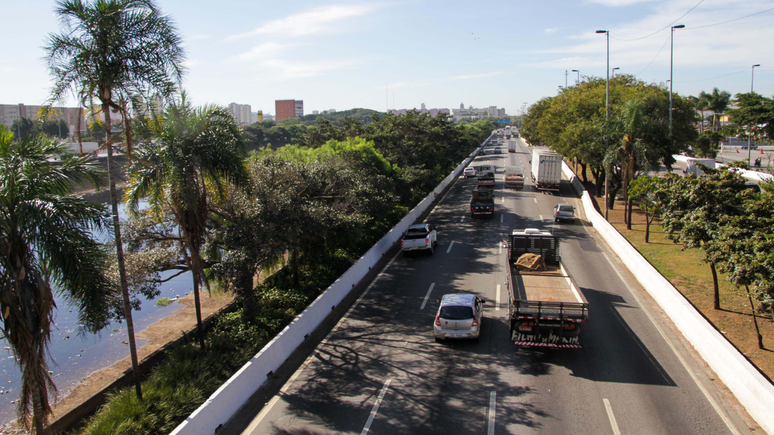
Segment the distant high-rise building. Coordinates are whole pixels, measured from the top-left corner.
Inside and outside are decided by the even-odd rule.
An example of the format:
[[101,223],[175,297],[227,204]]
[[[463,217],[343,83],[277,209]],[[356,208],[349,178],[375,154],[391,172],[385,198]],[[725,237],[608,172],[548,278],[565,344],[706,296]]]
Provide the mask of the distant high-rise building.
[[425,111],[427,110],[426,107],[425,103],[421,103],[421,111]]
[[276,121],[279,122],[286,118],[293,117],[303,117],[303,100],[275,100],[275,105]]
[[460,110],[464,110],[464,105],[462,102],[460,105]]
[[312,113],[314,115],[318,115],[319,113],[319,111],[317,110],[313,110]]
[[506,115],[506,110],[503,108],[499,109],[498,108],[498,112],[497,116],[500,117],[505,117]]
[[251,106],[247,104],[230,103],[229,108],[236,121],[241,124],[250,124],[252,120],[251,119]]
[[[14,104],[0,104],[0,124],[11,127],[14,121],[21,118],[27,118],[31,120],[39,120],[43,111],[48,106],[36,105]],[[87,131],[87,125],[85,119],[85,110],[83,111],[77,107],[51,107],[47,116],[53,119],[62,119],[68,127],[71,134],[74,134],[78,124],[78,118],[81,118],[80,127],[81,131]],[[113,115],[116,116],[118,112],[112,111]]]

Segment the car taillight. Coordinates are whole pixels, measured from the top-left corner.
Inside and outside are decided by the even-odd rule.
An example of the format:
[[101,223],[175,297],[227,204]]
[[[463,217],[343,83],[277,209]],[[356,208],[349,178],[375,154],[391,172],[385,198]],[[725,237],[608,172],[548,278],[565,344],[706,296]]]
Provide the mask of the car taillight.
[[471,326],[474,327],[478,326],[478,322],[476,317],[475,316],[474,314],[472,324]]
[[401,246],[403,246],[404,242],[405,241],[401,240]]
[[440,314],[438,314],[435,321],[435,325],[439,326],[439,327],[441,326],[440,321]]
[[429,243],[429,238],[426,238],[425,242],[427,246]]

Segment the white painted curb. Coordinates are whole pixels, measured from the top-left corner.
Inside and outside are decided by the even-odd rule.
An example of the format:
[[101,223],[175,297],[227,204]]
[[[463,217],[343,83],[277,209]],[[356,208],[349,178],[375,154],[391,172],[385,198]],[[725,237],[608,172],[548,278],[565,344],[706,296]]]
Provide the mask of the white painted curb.
[[597,231],[617,254],[630,271],[671,319],[682,333],[761,427],[768,433],[774,433],[774,386],[690,304],[676,288],[643,257],[594,207],[589,193],[585,191],[580,183],[574,183],[578,179],[568,166],[563,163],[563,172],[582,196],[582,201],[586,216]]
[[216,429],[230,419],[251,396],[268,380],[268,376],[280,367],[298,346],[302,344],[307,335],[311,334],[330,313],[400,239],[407,228],[430,206],[437,196],[453,181],[457,178],[467,165],[482,149],[483,144],[459,165],[423,200],[324,292],[257,354],[215,392],[195,411],[170,434],[175,435],[187,435],[214,434]]

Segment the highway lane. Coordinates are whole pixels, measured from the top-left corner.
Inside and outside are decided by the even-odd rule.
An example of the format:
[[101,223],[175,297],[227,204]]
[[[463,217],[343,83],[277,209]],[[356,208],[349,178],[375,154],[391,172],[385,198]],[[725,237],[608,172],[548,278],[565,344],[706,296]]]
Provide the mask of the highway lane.
[[[536,193],[530,179],[523,190],[504,190],[502,167],[520,159],[529,179],[529,151],[521,142],[518,153],[482,156],[476,160],[498,166],[495,216],[490,219],[471,219],[468,208],[470,192],[476,180],[458,179],[427,220],[439,228],[439,245],[434,255],[396,256],[310,358],[252,422],[244,433],[262,434],[361,433],[433,433],[456,434],[483,433],[732,433],[628,288],[609,263],[604,249],[582,224],[554,224],[550,211],[557,202],[579,203],[567,184],[559,195]],[[562,256],[590,304],[590,321],[584,326],[581,350],[517,348],[509,341],[505,284],[505,253],[500,244],[510,230],[527,227],[552,228],[563,236]],[[482,337],[478,342],[434,342],[431,327],[441,295],[452,292],[474,292],[486,300]]]

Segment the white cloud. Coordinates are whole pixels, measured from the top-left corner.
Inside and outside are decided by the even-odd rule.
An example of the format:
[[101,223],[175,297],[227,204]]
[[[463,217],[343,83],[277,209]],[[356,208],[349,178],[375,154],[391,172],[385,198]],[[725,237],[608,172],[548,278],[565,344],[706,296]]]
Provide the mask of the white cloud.
[[546,28],[545,30],[544,28],[544,33],[548,34],[552,34],[556,32],[557,32],[558,29],[556,28]]
[[[774,27],[767,25],[771,18],[771,14],[763,14],[731,22],[725,22],[752,14],[773,6],[771,2],[753,4],[747,0],[706,1],[677,22],[673,21],[696,5],[696,0],[676,0],[661,4],[650,13],[630,22],[622,22],[610,28],[610,67],[620,67],[628,74],[643,73],[643,77],[653,76],[668,78],[670,25],[685,24],[686,28],[674,31],[674,66],[681,69],[688,67],[706,68],[705,77],[719,75],[712,72],[715,67],[720,71],[726,71],[730,65],[743,65],[772,62],[772,54],[767,41],[774,39]],[[605,35],[594,34],[595,28],[588,28],[583,33],[568,37],[568,45],[528,52],[544,56],[532,56],[536,61],[527,65],[562,69],[575,68],[583,72],[593,68],[596,74],[604,74],[606,43]],[[697,80],[701,77],[678,76],[676,72],[675,83]]]
[[613,7],[619,7],[628,6],[639,3],[659,1],[657,0],[588,0],[589,3],[599,4],[601,5]]
[[239,54],[230,59],[243,62],[253,60],[270,59],[275,57],[288,48],[292,46],[288,44],[281,44],[273,42],[266,42],[252,48],[251,50]]
[[316,76],[328,71],[343,69],[359,64],[360,60],[327,61],[317,62],[292,62],[282,59],[269,59],[262,64],[265,66],[279,70],[279,78],[300,78]]
[[248,32],[229,36],[226,40],[233,40],[258,35],[272,34],[290,37],[307,36],[312,34],[329,33],[337,30],[333,24],[344,19],[361,16],[373,11],[377,7],[366,5],[333,5],[318,7],[310,10],[271,21]]
[[[426,85],[422,82],[397,82],[399,83],[394,83],[386,85],[389,90],[401,88],[416,88],[421,87]],[[384,90],[385,88],[383,86],[381,87],[374,88],[374,90]]]
[[447,79],[449,81],[455,81],[473,79],[483,78],[495,76],[505,74],[499,70],[495,72],[483,73],[479,74],[463,75],[454,76]]

